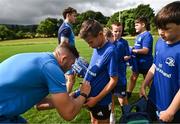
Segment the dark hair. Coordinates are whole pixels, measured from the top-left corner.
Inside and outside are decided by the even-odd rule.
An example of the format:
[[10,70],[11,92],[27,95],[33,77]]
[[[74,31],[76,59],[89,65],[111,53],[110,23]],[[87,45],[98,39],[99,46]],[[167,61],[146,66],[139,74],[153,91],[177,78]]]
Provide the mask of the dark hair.
[[63,15],[64,19],[66,19],[66,15],[68,14],[77,13],[76,9],[72,8],[73,7],[69,7],[65,9],[64,8]]
[[97,37],[100,31],[103,31],[103,28],[101,24],[97,21],[93,19],[89,19],[85,21],[84,21],[81,26],[79,36],[84,39],[87,38],[88,35],[92,35],[93,37]]
[[65,42],[63,42],[63,43],[57,46],[55,50],[57,50],[57,51],[62,48],[66,49],[68,52],[72,53],[75,58],[79,58],[79,53],[75,47]]
[[148,30],[149,32],[150,28],[150,24],[148,19],[146,18],[148,17],[142,16],[140,17],[139,17],[135,19],[135,23],[144,23],[145,25],[146,30]]
[[165,29],[167,24],[170,23],[174,23],[178,25],[180,24],[180,1],[177,1],[170,3],[165,6],[159,11],[155,17],[155,23],[157,27],[157,28],[161,29]]

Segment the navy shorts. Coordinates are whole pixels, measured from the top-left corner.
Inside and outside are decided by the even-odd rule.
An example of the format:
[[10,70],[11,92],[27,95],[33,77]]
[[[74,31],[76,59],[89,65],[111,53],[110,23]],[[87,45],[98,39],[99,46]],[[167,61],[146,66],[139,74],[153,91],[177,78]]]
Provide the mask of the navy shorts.
[[95,105],[94,107],[90,108],[87,109],[92,113],[92,115],[93,117],[99,120],[105,120],[110,118],[111,108],[111,102],[110,104],[105,106],[99,105]]
[[116,85],[114,89],[112,91],[113,94],[118,97],[122,98],[126,97],[127,93],[126,92],[127,86],[125,85]]
[[154,60],[144,60],[138,57],[133,57],[130,59],[131,61],[130,60],[131,64],[130,64],[132,68],[131,68],[133,72],[144,74],[148,74],[147,73],[152,65],[153,61]]
[[133,65],[132,66],[132,71],[138,73],[143,74],[147,74],[148,70],[149,72],[150,66],[147,68],[142,68],[143,64],[139,64],[137,63]]
[[0,118],[0,123],[27,123],[27,121],[25,119],[20,116],[16,116],[8,117],[1,115]]

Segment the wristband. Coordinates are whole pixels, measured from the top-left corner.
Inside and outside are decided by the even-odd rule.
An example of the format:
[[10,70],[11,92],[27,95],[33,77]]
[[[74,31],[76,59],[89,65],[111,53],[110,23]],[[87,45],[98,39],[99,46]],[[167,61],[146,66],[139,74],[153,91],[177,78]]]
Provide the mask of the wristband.
[[82,92],[79,94],[84,97],[86,100],[88,97],[88,95]]

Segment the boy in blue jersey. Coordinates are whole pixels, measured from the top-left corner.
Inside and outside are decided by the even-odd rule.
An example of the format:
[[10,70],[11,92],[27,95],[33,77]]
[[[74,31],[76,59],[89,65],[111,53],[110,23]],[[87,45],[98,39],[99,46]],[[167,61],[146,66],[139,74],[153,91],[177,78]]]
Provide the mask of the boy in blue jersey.
[[83,23],[80,30],[80,37],[84,39],[89,45],[90,47],[94,48],[90,63],[86,74],[84,80],[90,82],[92,89],[85,105],[89,108],[91,117],[91,122],[92,124],[105,123],[109,123],[109,119],[111,110],[111,102],[112,96],[111,91],[115,86],[117,82],[118,79],[117,74],[117,65],[115,53],[115,46],[111,43],[105,40],[105,37],[103,33],[103,28],[100,23],[95,20],[87,20],[83,22]]
[[[64,21],[60,27],[58,31],[58,44],[60,44],[64,42],[65,42],[73,46],[75,46],[75,38],[72,27],[72,24],[76,22],[76,17],[77,13],[76,9],[72,8],[73,7],[69,7],[65,9],[64,9],[63,13]],[[68,72],[67,70],[66,76],[65,74],[67,81],[67,91],[70,93],[75,82],[75,75],[72,70],[71,68]]]
[[[53,53],[47,53],[43,52],[37,53],[23,53],[15,55],[3,61],[0,65],[0,123],[24,123],[27,121],[19,115],[25,112],[36,104],[38,103],[37,108],[40,109],[45,109],[56,108],[60,116],[61,116],[66,120],[71,120],[79,113],[80,109],[86,100],[86,96],[90,93],[91,88],[89,82],[84,82],[80,90],[81,91],[81,95],[75,99],[72,99],[67,92],[66,87],[64,74],[71,66],[74,63],[75,59],[79,57],[79,54],[75,48],[66,44],[62,44],[57,47]],[[50,92],[51,97],[45,98]]]
[[150,26],[148,21],[146,17],[138,17],[135,21],[135,27],[136,31],[138,34],[135,40],[135,42],[134,46],[132,50],[133,57],[132,58],[134,63],[133,64],[132,69],[132,73],[130,77],[130,81],[127,92],[127,97],[130,98],[137,81],[139,74],[143,74],[144,79],[148,71],[152,64],[153,60],[152,52],[153,46],[153,38],[149,31],[150,30]]
[[114,105],[115,97],[113,97],[117,95],[120,106],[122,106],[128,103],[126,95],[126,87],[127,83],[126,74],[126,62],[130,59],[129,46],[127,41],[121,37],[122,35],[123,27],[121,23],[119,22],[114,22],[111,27],[114,40],[112,41],[113,43],[116,47],[116,53],[118,65],[117,64],[118,72],[118,81],[116,86],[113,90],[112,103],[112,112],[110,118],[110,123],[113,124],[115,123],[114,114]]
[[[159,113],[159,119],[166,122],[176,123],[180,123],[180,1],[176,1],[168,4],[159,11],[155,17],[155,23],[158,29],[158,30],[160,37],[157,42],[155,48],[155,53],[154,62],[149,71],[142,85],[140,95],[146,95],[145,91],[146,87],[150,84],[152,85],[151,86],[148,98],[148,106],[147,110],[151,117],[154,121],[158,119],[157,118],[156,111],[158,115]],[[151,84],[151,80],[153,80],[152,84]]]

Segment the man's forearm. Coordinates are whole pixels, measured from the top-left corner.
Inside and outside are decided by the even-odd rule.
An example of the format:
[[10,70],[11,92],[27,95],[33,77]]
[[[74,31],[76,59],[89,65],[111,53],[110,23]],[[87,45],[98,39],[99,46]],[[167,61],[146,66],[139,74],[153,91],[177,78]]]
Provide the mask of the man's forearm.
[[37,104],[35,106],[36,109],[39,110],[44,110],[53,109],[54,107],[54,106],[50,98],[46,98],[44,99]]

